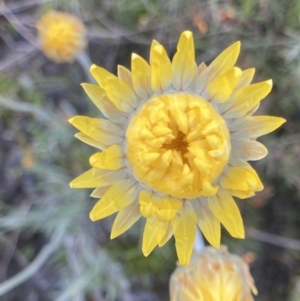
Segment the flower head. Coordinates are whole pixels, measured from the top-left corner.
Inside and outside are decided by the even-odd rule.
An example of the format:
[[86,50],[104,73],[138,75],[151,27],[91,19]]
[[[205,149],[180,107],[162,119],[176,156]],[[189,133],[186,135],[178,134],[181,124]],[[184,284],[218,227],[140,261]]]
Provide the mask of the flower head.
[[132,55],[131,72],[122,66],[118,66],[118,77],[100,67],[93,65],[90,71],[99,85],[83,84],[85,91],[107,119],[91,118],[80,116],[73,117],[69,122],[80,131],[75,136],[84,142],[102,150],[90,158],[91,169],[71,182],[72,188],[96,188],[91,195],[100,199],[90,213],[90,218],[95,221],[118,212],[112,228],[111,238],[115,238],[127,230],[142,216],[146,219],[142,247],[143,255],[148,256],[156,246],[162,247],[174,233],[177,253],[181,264],[189,264],[198,225],[208,241],[215,247],[220,247],[220,222],[234,238],[244,238],[244,230],[241,216],[233,197],[248,198],[264,188],[256,172],[247,161],[260,159],[267,155],[267,149],[255,139],[274,130],[284,122],[283,118],[263,116],[252,116],[262,99],[270,92],[272,85],[271,80],[249,85],[254,75],[254,69],[242,70],[234,66],[240,50],[240,42],[235,43],[225,50],[208,66],[203,63],[196,67],[193,37],[192,32],[186,31],[181,34],[176,53],[171,63],[163,46],[156,41],[152,42],[150,54],[150,64],[136,54]]
[[239,256],[228,253],[227,248],[222,246],[220,251],[207,246],[201,253],[193,256],[189,266],[178,266],[172,275],[170,281],[170,291],[171,301],[245,301],[254,301],[250,291],[257,295],[257,290],[254,284],[253,279],[250,274],[248,265]]
[[43,52],[49,59],[57,63],[72,62],[85,47],[87,42],[85,37],[86,33],[85,26],[78,18],[66,13],[55,11],[49,11],[41,17],[41,18],[37,23],[38,38]]

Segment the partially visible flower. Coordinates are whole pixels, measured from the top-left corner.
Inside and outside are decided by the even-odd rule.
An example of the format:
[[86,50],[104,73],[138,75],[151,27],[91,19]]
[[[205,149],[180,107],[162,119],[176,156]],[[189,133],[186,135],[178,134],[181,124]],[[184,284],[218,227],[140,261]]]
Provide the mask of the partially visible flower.
[[21,161],[23,167],[26,168],[31,168],[34,164],[34,158],[32,148],[29,146],[27,146],[23,148],[22,156]]
[[148,256],[156,246],[162,247],[174,234],[179,261],[183,265],[189,263],[198,225],[206,238],[214,247],[220,248],[221,222],[233,237],[244,238],[244,229],[240,212],[232,196],[243,199],[253,196],[257,192],[262,190],[263,186],[256,172],[247,161],[259,160],[267,156],[267,148],[255,139],[272,131],[285,122],[284,118],[265,116],[252,116],[259,106],[260,101],[272,90],[272,80],[251,84],[255,69],[242,70],[235,65],[240,49],[240,42],[236,42],[225,50],[208,66],[203,63],[196,67],[193,34],[186,30],[181,36],[177,46],[177,50],[171,62],[163,46],[156,41],[152,42],[150,53],[150,64],[136,54],[132,55],[131,72],[122,66],[118,66],[118,77],[103,68],[93,65],[90,71],[99,85],[83,84],[85,91],[107,119],[91,118],[77,115],[68,121],[80,131],[75,136],[84,142],[101,150],[90,158],[91,169],[70,182],[71,188],[96,188],[91,195],[99,199],[90,214],[90,218],[95,221],[118,212],[112,228],[111,238],[115,238],[125,232],[142,216],[146,219],[142,247],[143,255]]
[[84,25],[81,20],[70,14],[56,11],[49,11],[43,15],[36,25],[38,33],[38,37],[43,53],[51,60],[57,63],[72,62],[85,47],[87,43],[86,36],[86,30]]
[[208,30],[208,24],[205,19],[204,14],[200,11],[199,11],[192,14],[192,18],[193,22],[197,27],[200,33],[202,34],[206,34]]
[[170,293],[171,301],[253,301],[251,290],[256,296],[257,292],[253,279],[250,274],[248,265],[237,255],[230,254],[225,246],[221,246],[220,250],[213,249],[212,247],[207,247],[198,254],[193,256],[188,266],[178,266],[172,275],[170,281]]
[[226,23],[230,21],[235,18],[236,14],[236,12],[234,8],[229,7],[225,9],[220,11],[219,14],[219,18],[222,23]]

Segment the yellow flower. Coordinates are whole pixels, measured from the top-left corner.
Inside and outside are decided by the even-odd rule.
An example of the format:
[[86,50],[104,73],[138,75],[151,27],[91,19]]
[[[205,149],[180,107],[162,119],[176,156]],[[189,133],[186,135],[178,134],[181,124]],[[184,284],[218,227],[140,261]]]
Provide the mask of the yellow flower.
[[49,59],[57,63],[72,62],[85,47],[87,43],[86,36],[86,30],[84,24],[78,18],[66,13],[55,11],[49,11],[41,17],[41,19],[37,23],[38,38],[43,52]]
[[118,66],[118,77],[95,65],[91,66],[91,72],[99,86],[88,84],[82,85],[88,95],[107,119],[91,118],[80,116],[73,117],[69,122],[80,131],[75,136],[84,142],[102,150],[90,158],[91,169],[71,182],[71,188],[96,188],[90,196],[100,198],[90,214],[90,218],[95,221],[118,212],[112,228],[111,238],[115,238],[127,230],[142,216],[146,219],[143,237],[142,250],[145,256],[149,255],[156,246],[162,247],[174,234],[179,262],[183,265],[189,264],[198,225],[206,238],[213,246],[220,248],[220,222],[234,238],[244,238],[244,230],[241,216],[233,197],[248,198],[264,188],[256,172],[247,161],[260,159],[266,156],[268,150],[255,139],[274,130],[284,123],[284,118],[261,116],[252,116],[262,99],[270,92],[272,85],[271,80],[249,85],[254,75],[254,69],[242,70],[234,66],[240,50],[240,42],[235,43],[224,51],[208,66],[203,63],[196,67],[193,36],[191,32],[185,31],[181,35],[174,58],[171,63],[163,46],[156,41],[152,42],[150,54],[150,65],[142,58],[136,54],[132,55],[131,72],[122,66]]
[[193,256],[189,266],[178,266],[172,275],[170,281],[170,293],[171,301],[252,301],[254,300],[251,294],[251,290],[256,295],[257,291],[252,278],[249,272],[249,267],[239,256],[228,253],[227,248],[223,246],[218,250],[209,247],[205,248],[201,253]]

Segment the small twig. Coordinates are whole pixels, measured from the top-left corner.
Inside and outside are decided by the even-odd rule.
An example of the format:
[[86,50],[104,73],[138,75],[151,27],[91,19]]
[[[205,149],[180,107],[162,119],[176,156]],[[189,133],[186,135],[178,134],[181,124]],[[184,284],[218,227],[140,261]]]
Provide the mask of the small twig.
[[290,135],[285,135],[278,138],[277,137],[269,141],[268,140],[268,145],[272,146],[269,148],[279,148],[287,146],[292,144],[296,144],[300,143],[300,135],[298,134],[288,134]]
[[28,62],[32,57],[36,56],[38,49],[27,43],[25,46],[23,42],[20,46],[18,42],[18,44],[16,44],[18,48],[22,49],[22,53],[20,50],[20,52],[16,49],[16,45],[14,51],[8,56],[0,61],[0,72],[3,72],[12,68],[16,65],[20,65],[24,61]]
[[253,228],[246,228],[246,237],[266,243],[278,246],[284,248],[296,250],[300,250],[300,241],[295,239],[283,237],[278,235],[267,233],[263,231]]
[[10,9],[5,6],[4,5],[4,9],[1,9],[0,12],[15,28],[29,43],[38,49],[40,49],[40,46],[35,36],[28,30],[27,30],[17,17],[16,17]]
[[[64,243],[67,253],[67,258],[69,265],[71,271],[74,278],[74,283],[76,279],[80,279],[83,273],[81,269],[80,263],[78,260],[78,254],[76,250],[76,242],[74,237],[68,236],[64,239]],[[84,287],[79,286],[77,291],[76,292],[72,297],[74,301],[84,301]]]
[[21,284],[27,280],[31,277],[41,268],[51,255],[51,254],[57,250],[60,245],[65,233],[65,227],[63,226],[58,229],[56,233],[53,234],[52,239],[47,245],[43,247],[43,248],[34,260],[24,269],[19,273],[1,284],[0,287],[0,296],[2,296],[8,292]]
[[51,113],[45,111],[41,108],[39,106],[31,104],[26,102],[22,102],[10,99],[6,99],[0,96],[0,107],[2,106],[15,111],[18,112],[32,113],[33,114],[39,119],[43,121],[48,121],[52,124],[56,126],[57,124],[55,120],[54,121],[54,116],[50,114]]
[[13,4],[9,6],[9,10],[8,11],[4,8],[3,10],[0,10],[0,15],[3,15],[3,13],[13,12],[16,13],[30,8],[36,6],[47,3],[47,2],[51,2],[54,0],[31,0],[33,1],[28,1],[24,3]]
[[[12,258],[14,258],[18,264],[23,269],[27,267],[29,263],[27,259],[19,249],[9,241],[3,237],[0,236],[0,241],[6,245],[8,249],[8,250],[11,254]],[[46,280],[45,280],[41,274],[37,272],[36,274],[32,276],[34,282],[39,290],[42,290],[44,295],[46,294],[47,284]]]
[[116,38],[124,38],[132,42],[149,45],[152,42],[149,40],[144,38],[138,37],[138,33],[134,32],[132,32],[117,24],[110,20],[106,15],[102,13],[101,15],[96,16],[96,19],[111,32],[110,36],[111,35]]
[[6,248],[6,255],[4,256],[5,260],[4,259],[5,264],[3,264],[3,274],[6,275],[7,273],[7,269],[10,263],[16,252],[16,248],[20,233],[19,231],[13,231],[11,236],[12,236],[11,240],[7,239],[4,239],[4,238],[0,236],[0,241],[1,241],[5,242]]

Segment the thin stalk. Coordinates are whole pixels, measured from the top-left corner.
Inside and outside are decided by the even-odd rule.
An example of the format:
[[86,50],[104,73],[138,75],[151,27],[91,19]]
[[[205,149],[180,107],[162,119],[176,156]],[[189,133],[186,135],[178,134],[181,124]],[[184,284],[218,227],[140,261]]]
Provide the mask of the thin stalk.
[[77,57],[77,61],[80,65],[85,73],[90,83],[95,83],[95,81],[93,77],[91,76],[90,71],[89,71],[92,64],[92,63],[89,57],[86,52],[81,52]]

